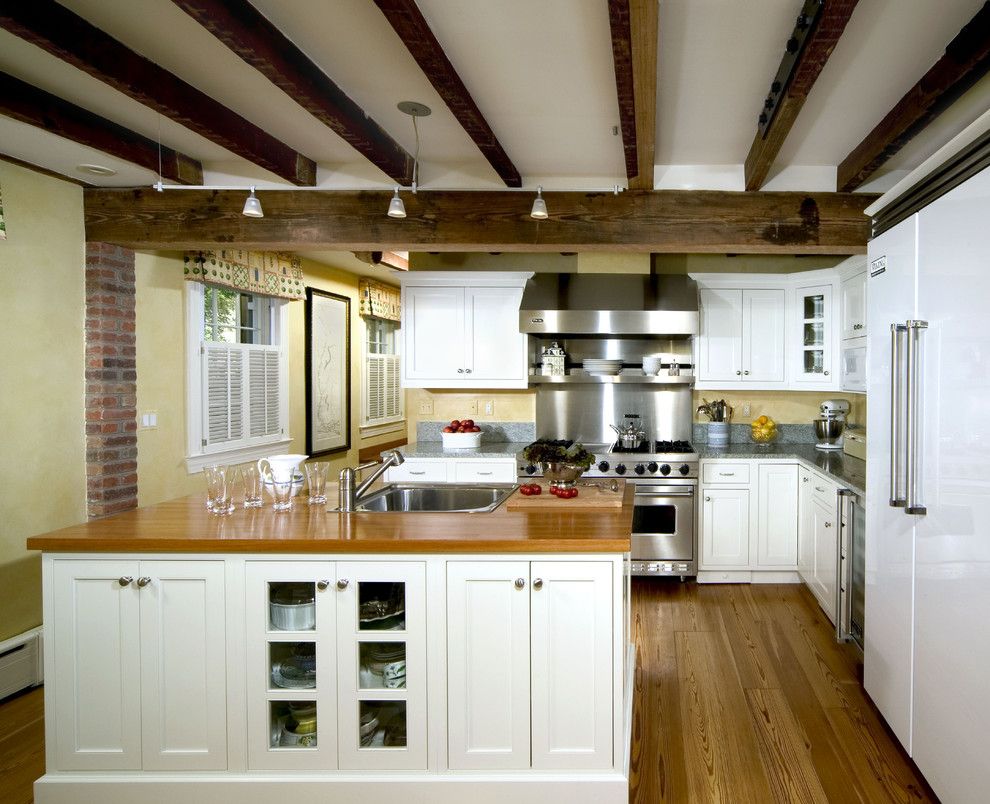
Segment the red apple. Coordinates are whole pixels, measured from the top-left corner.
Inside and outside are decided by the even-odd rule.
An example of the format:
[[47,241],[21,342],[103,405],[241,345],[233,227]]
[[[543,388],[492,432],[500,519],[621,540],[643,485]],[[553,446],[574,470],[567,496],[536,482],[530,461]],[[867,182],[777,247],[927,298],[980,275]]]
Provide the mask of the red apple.
[[447,433],[452,433],[456,431],[453,428],[449,426],[445,426],[444,428],[443,426],[442,432]]
[[469,427],[473,427],[475,423],[474,424],[474,420],[468,419],[466,419],[461,422],[464,426]]
[[460,427],[462,423],[458,420],[452,420],[450,423],[450,427],[455,431]]
[[470,432],[480,432],[481,428],[477,426],[473,426],[470,428]]

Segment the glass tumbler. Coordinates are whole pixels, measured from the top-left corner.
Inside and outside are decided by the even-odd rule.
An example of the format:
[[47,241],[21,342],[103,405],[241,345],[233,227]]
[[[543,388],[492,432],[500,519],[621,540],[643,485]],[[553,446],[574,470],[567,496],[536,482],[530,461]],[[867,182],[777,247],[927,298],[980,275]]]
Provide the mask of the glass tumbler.
[[213,514],[224,515],[232,513],[234,509],[232,499],[236,473],[233,467],[222,465],[214,465],[204,469],[207,480],[207,507]]
[[241,468],[241,476],[244,488],[244,508],[251,508],[261,507],[263,503],[262,494],[262,482],[256,464],[250,464]]
[[271,479],[266,481],[265,485],[273,499],[273,510],[277,512],[283,512],[290,511],[292,507],[293,488],[294,484],[292,480],[286,481],[278,481]]
[[327,462],[317,462],[304,464],[309,492],[308,502],[312,505],[326,504],[327,500],[326,491],[326,487],[329,465]]

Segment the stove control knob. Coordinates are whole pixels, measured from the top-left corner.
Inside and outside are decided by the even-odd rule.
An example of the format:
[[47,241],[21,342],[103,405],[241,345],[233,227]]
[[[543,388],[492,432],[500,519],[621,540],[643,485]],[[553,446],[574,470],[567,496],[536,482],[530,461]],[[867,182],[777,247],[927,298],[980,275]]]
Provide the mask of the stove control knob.
[[642,475],[646,472],[646,467],[642,464],[637,464],[634,470],[637,475]]
[[626,471],[626,466],[622,464],[620,464],[615,467],[615,472],[620,475],[624,475]]
[[528,475],[534,475],[537,470],[536,466],[531,464],[525,467],[525,470]]
[[664,464],[659,467],[660,473],[665,476],[669,475],[671,471],[671,468],[669,464]]
[[679,468],[679,472],[683,475],[687,475],[690,471],[690,467],[686,464],[682,464]]
[[650,462],[647,466],[648,471],[652,473],[656,473],[658,469],[658,465],[654,462]]
[[602,472],[607,472],[611,465],[606,461],[602,461],[598,463],[598,470]]

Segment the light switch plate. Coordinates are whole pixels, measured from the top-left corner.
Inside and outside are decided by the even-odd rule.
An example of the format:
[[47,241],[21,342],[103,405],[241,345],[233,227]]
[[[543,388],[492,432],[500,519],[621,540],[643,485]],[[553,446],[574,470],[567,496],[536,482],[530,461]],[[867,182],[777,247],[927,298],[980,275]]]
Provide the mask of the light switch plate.
[[157,411],[146,411],[141,414],[141,429],[156,429],[158,425],[158,415]]

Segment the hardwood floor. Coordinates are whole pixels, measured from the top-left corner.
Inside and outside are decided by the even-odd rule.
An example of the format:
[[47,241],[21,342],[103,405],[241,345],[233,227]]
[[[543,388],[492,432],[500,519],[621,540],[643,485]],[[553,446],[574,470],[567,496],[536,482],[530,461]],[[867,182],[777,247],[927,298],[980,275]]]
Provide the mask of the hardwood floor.
[[[634,637],[639,649],[633,733],[630,800],[635,804],[739,802],[791,804],[795,802],[916,802],[937,800],[888,732],[859,684],[860,668],[851,651],[835,644],[831,628],[809,593],[798,585],[710,585],[634,579],[632,610]],[[0,797],[4,804],[31,804],[33,781],[44,773],[43,689],[36,689],[8,699],[0,707]]]
[[812,597],[801,585],[701,585],[654,579],[634,579],[632,602],[633,635],[639,651],[633,731],[630,801],[639,804],[667,802],[775,802],[782,804],[797,802],[920,802],[938,801],[888,731],[860,685],[861,667],[851,649],[835,643],[832,628]]
[[33,800],[33,782],[44,773],[44,735],[43,688],[38,688],[7,698],[0,706],[0,800],[6,804],[31,804]]

